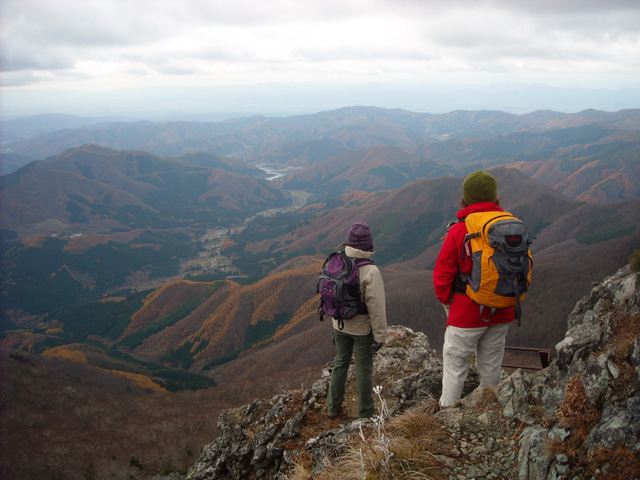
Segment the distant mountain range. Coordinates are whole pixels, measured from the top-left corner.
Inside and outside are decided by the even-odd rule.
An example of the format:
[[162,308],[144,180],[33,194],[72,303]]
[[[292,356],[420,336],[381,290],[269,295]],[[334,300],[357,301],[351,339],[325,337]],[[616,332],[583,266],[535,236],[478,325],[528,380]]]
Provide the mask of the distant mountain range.
[[[491,111],[460,111],[437,115],[373,108],[356,107],[283,118],[250,117],[217,122],[104,122],[81,126],[75,119],[50,117],[13,124],[14,134],[27,137],[4,144],[0,182],[0,239],[2,243],[0,333],[0,356],[18,367],[5,382],[20,413],[16,424],[26,424],[49,410],[49,397],[57,399],[57,412],[70,405],[83,421],[97,411],[110,423],[95,431],[113,433],[132,424],[122,411],[132,412],[137,430],[146,434],[157,409],[176,408],[181,422],[158,436],[173,440],[196,428],[207,441],[215,429],[213,411],[286,388],[297,388],[333,357],[330,324],[318,321],[315,282],[324,257],[344,241],[350,224],[362,219],[373,227],[375,259],[384,276],[389,324],[401,324],[426,333],[432,346],[440,349],[446,323],[432,289],[432,271],[447,224],[456,217],[464,175],[478,168],[488,169],[498,179],[500,204],[523,219],[535,236],[533,285],[523,306],[522,327],[512,326],[507,340],[510,345],[551,348],[564,337],[567,315],[592,286],[627,263],[630,254],[640,247],[640,109],[609,113],[590,110],[575,114],[541,111],[521,116]],[[123,445],[117,460],[127,468],[137,469],[137,461]],[[177,448],[186,459],[194,453],[181,442]],[[79,449],[88,442],[79,437],[72,448]],[[265,169],[279,174],[271,181]],[[165,390],[180,394],[147,394]],[[85,431],[70,425],[68,431]]]
[[[380,146],[393,146],[408,148],[421,144],[457,138],[485,139],[522,131],[551,130],[597,124],[607,129],[622,130],[638,130],[640,126],[640,109],[623,110],[616,112],[589,110],[573,114],[545,111],[519,115],[496,111],[456,111],[445,114],[426,114],[397,109],[385,109],[374,107],[347,107],[336,110],[307,115],[273,118],[259,116],[233,119],[221,122],[103,122],[71,128],[67,117],[59,124],[54,116],[47,133],[43,133],[42,116],[35,119],[33,132],[27,138],[5,141],[2,150],[4,154],[20,155],[35,160],[41,160],[57,154],[66,149],[92,144],[123,150],[142,150],[157,155],[177,157],[188,153],[203,152],[244,158],[253,163],[266,163],[306,165],[348,150],[360,150]],[[2,129],[12,131],[18,121],[23,132],[28,118],[3,122]]]
[[288,189],[302,189],[315,193],[337,195],[354,190],[370,191],[396,188],[416,178],[450,175],[464,175],[474,169],[497,165],[510,165],[574,198],[602,202],[636,197],[639,190],[640,168],[640,109],[605,112],[589,110],[574,114],[545,111],[516,115],[494,111],[459,111],[436,115],[368,107],[351,107],[322,113],[281,118],[254,117],[215,122],[167,122],[101,123],[45,133],[5,144],[2,156],[6,171],[28,161],[56,156],[63,150],[94,144],[114,149],[144,151],[158,156],[179,157],[191,162],[204,153],[240,159],[255,166],[267,164],[294,167],[302,170],[287,177],[285,185]]

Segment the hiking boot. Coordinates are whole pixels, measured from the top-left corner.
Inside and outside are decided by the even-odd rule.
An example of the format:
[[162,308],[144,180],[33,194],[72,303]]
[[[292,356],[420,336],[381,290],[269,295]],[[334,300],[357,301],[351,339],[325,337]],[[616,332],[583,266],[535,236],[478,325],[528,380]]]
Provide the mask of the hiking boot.
[[342,409],[338,410],[340,411],[334,412],[329,412],[327,413],[327,417],[330,419],[334,419],[341,415],[342,411]]

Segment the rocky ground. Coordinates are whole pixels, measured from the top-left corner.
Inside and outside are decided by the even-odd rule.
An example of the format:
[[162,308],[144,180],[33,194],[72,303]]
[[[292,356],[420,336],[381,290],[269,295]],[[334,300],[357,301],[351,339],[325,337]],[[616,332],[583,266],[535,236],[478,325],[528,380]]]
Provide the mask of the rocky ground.
[[[637,275],[627,267],[594,288],[590,294],[578,303],[568,319],[566,338],[556,346],[556,357],[548,368],[534,373],[516,369],[495,388],[477,388],[477,375],[473,370],[469,376],[462,401],[455,407],[439,410],[436,399],[440,396],[442,367],[426,336],[404,327],[392,327],[388,341],[375,357],[375,385],[381,388],[380,399],[388,410],[388,441],[393,441],[394,425],[417,409],[427,413],[413,429],[429,445],[430,456],[436,459],[420,477],[445,480],[484,479],[534,480],[545,479],[640,479],[640,291],[637,287]],[[257,400],[246,406],[224,412],[219,419],[220,436],[205,448],[198,461],[190,470],[187,478],[197,480],[335,478],[327,475],[333,464],[343,461],[358,438],[381,431],[380,423],[356,419],[355,392],[348,392],[343,414],[339,419],[327,420],[325,401],[330,373],[330,364],[309,390],[282,393],[268,400]],[[369,478],[407,478],[373,476]]]
[[479,479],[493,480],[517,478],[518,436],[523,424],[515,420],[506,418],[502,415],[502,408],[492,391],[478,389],[471,395],[466,397],[463,404],[459,407],[442,410],[434,415],[442,422],[442,426],[451,440],[452,447],[449,455],[439,455],[438,459],[443,463],[443,473],[448,475],[448,480]]

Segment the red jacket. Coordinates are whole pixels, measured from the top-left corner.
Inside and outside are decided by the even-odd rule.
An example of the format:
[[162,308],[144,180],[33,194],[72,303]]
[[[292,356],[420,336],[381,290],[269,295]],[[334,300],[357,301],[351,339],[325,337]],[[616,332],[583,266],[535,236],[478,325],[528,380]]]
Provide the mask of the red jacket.
[[[450,311],[446,324],[462,328],[477,328],[502,323],[508,323],[514,320],[514,308],[497,309],[491,318],[485,318],[490,316],[490,309],[485,309],[480,317],[480,306],[463,293],[453,292],[454,278],[459,271],[464,238],[467,232],[464,220],[452,225],[446,235],[435,265],[433,277],[436,296],[441,303],[450,305]],[[463,220],[468,215],[475,212],[498,211],[504,210],[493,202],[479,202],[462,209],[457,214],[458,220]]]

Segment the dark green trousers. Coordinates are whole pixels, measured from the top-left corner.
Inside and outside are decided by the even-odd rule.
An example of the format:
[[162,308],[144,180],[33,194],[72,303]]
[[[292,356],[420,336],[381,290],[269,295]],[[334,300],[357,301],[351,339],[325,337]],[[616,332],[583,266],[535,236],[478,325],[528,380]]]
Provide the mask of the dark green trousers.
[[348,371],[352,356],[355,350],[356,386],[358,401],[358,413],[360,418],[370,418],[375,412],[374,403],[372,395],[373,369],[373,355],[371,348],[373,341],[373,335],[358,336],[347,334],[333,329],[334,343],[337,351],[334,362],[327,401],[327,410],[331,413],[337,413],[341,411],[345,395],[345,388]]

